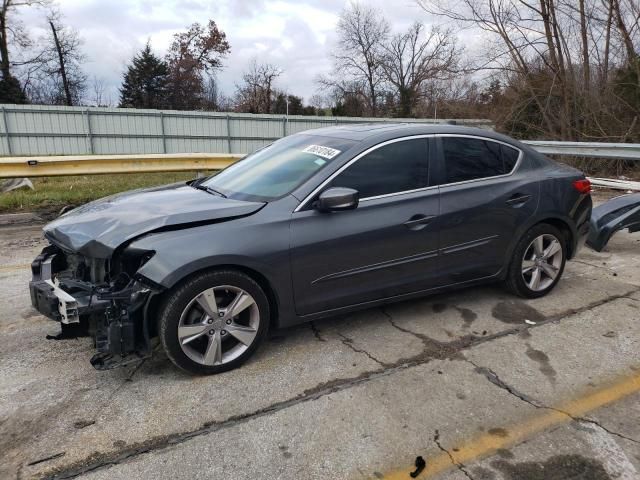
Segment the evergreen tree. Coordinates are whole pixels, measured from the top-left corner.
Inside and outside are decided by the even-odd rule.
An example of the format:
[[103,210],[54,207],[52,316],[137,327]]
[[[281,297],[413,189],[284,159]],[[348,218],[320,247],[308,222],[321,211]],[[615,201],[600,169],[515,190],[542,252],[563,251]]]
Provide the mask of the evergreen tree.
[[141,52],[133,58],[132,64],[128,66],[120,91],[120,107],[158,109],[168,107],[168,91],[169,71],[168,64],[152,53],[149,42]]
[[11,75],[7,77],[0,79],[0,103],[15,104],[23,104],[28,103],[27,99],[18,79]]

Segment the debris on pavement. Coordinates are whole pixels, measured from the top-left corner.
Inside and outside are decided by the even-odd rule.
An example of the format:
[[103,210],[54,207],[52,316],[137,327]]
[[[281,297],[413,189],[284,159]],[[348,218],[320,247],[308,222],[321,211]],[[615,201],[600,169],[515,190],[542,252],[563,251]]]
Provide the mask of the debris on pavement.
[[23,188],[28,188],[34,191],[34,187],[31,181],[27,178],[17,178],[13,179],[4,180],[0,186],[0,192],[3,193]]
[[416,478],[423,471],[426,466],[426,462],[423,458],[422,456],[418,456],[415,461],[415,464],[416,470],[410,473],[411,478]]

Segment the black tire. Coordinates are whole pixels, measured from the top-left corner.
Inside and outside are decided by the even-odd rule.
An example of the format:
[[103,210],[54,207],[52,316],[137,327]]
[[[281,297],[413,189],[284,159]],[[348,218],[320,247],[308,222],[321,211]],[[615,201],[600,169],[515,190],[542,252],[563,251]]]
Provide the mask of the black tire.
[[[549,293],[557,284],[563,273],[566,262],[567,254],[567,240],[560,230],[550,224],[542,223],[534,226],[523,235],[514,249],[512,258],[510,262],[505,283],[506,288],[516,295],[525,298],[539,298]],[[556,238],[560,243],[562,250],[562,258],[557,275],[553,281],[545,288],[538,290],[531,289],[523,277],[523,259],[533,240],[542,235],[550,235]]]
[[[235,270],[213,270],[197,274],[177,286],[169,295],[160,308],[158,320],[158,335],[165,351],[170,360],[181,369],[196,374],[216,374],[237,368],[250,358],[267,335],[270,317],[270,311],[268,299],[261,287],[250,276]],[[196,362],[183,351],[178,336],[178,328],[181,316],[189,304],[199,295],[207,289],[222,286],[232,286],[243,290],[254,298],[259,314],[259,323],[254,340],[242,354],[226,363],[215,365],[206,365]]]

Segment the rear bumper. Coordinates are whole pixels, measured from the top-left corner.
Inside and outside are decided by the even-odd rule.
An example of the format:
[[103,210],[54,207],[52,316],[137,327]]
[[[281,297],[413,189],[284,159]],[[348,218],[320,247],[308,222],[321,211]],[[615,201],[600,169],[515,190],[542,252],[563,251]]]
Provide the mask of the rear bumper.
[[594,208],[591,217],[589,234],[587,244],[596,251],[601,251],[606,245],[612,236],[618,231],[628,228],[629,232],[635,232],[640,231],[640,193],[616,197]]

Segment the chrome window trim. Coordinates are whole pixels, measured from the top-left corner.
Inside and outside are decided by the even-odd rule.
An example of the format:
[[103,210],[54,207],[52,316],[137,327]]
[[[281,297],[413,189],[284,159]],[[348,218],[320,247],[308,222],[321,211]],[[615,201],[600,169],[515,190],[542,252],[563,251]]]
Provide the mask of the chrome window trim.
[[380,195],[368,197],[359,200],[359,203],[384,198],[401,195],[408,194],[425,191],[435,189],[436,189],[440,186],[432,186],[409,190]]
[[[524,154],[523,150],[506,142],[499,140],[477,135],[461,134],[436,134],[435,136],[440,138],[445,137],[470,138],[493,142],[501,144],[511,148],[519,152],[519,154],[516,163],[513,168],[509,173],[505,174],[479,178],[456,182],[446,183],[438,186],[442,188],[444,187],[461,185],[483,181],[504,178],[511,176],[517,171],[521,164]],[[442,157],[443,163],[445,163],[444,152],[442,152]]]
[[397,138],[389,140],[373,146],[362,152],[348,162],[331,175],[310,193],[303,200],[296,208],[293,213],[298,212],[303,209],[312,198],[338,175],[361,158],[371,152],[386,145],[402,141],[424,138],[439,138],[446,137],[469,138],[498,143],[511,148],[519,152],[518,158],[513,168],[509,173],[505,174],[457,182],[448,183],[415,189],[368,197],[363,198],[359,200],[360,203],[379,199],[419,192],[451,186],[461,185],[512,176],[520,167],[524,154],[523,150],[513,145],[503,141],[478,135],[466,134],[453,134],[423,134]]
[[[390,144],[409,140],[434,137],[436,134],[420,134],[410,136],[395,138],[375,145],[362,152],[350,160],[327,178],[309,194],[304,199],[296,208],[293,213],[298,212],[303,209],[312,198],[338,175],[341,173],[354,163],[371,152]],[[436,186],[432,186],[416,189],[363,198],[358,201],[360,202],[364,202],[375,199],[422,191],[438,187]]]

